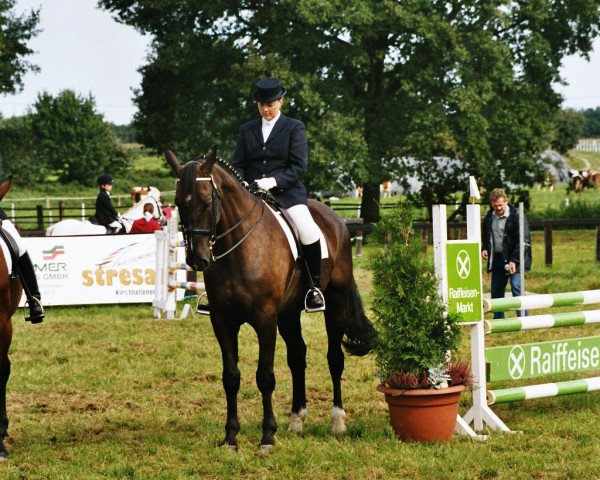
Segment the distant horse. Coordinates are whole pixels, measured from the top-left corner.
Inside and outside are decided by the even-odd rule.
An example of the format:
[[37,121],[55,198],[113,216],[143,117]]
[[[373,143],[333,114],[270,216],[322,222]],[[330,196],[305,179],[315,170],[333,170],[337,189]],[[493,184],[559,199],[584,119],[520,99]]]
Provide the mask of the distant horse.
[[[286,236],[274,214],[260,197],[251,193],[234,170],[225,162],[217,158],[215,148],[210,156],[203,156],[182,166],[172,151],[165,151],[168,162],[178,178],[175,202],[180,211],[183,234],[186,242],[186,260],[193,270],[202,271],[210,304],[211,323],[222,352],[223,382],[227,403],[227,417],[223,445],[237,450],[237,434],[240,428],[237,409],[237,396],[240,385],[240,372],[238,368],[238,334],[242,324],[248,322],[258,335],[259,353],[256,381],[262,396],[263,413],[261,450],[269,450],[273,445],[277,426],[272,406],[272,393],[276,384],[273,369],[277,329],[287,345],[287,362],[292,374],[293,385],[290,430],[301,433],[306,412],[305,370],[306,366],[306,346],[301,333],[301,313],[306,285],[300,262],[294,259]],[[364,355],[370,351],[376,334],[372,324],[365,315],[353,276],[350,238],[346,226],[329,207],[319,202],[309,201],[311,213],[326,238],[328,257],[323,260],[322,283],[326,300],[325,323],[328,339],[327,357],[333,385],[332,430],[333,434],[342,434],[346,431],[342,399],[341,378],[344,367],[343,342],[349,354]]]
[[[132,200],[139,198],[138,202],[123,214],[121,220],[125,234],[130,232],[133,222],[143,216],[143,208],[146,203],[152,203],[154,207],[154,218],[160,222],[163,218],[163,213],[159,190],[154,187],[135,187],[141,189],[137,191],[132,190]],[[103,225],[99,225],[88,221],[81,221],[74,219],[67,219],[60,221],[46,229],[46,236],[92,235],[102,235],[107,233],[106,229]]]
[[[0,239],[2,246],[0,249],[0,460],[4,460],[9,457],[3,440],[8,436],[8,419],[6,407],[6,387],[10,372],[10,362],[8,354],[12,338],[12,316],[16,311],[22,292],[22,288],[18,277],[10,277],[11,269],[15,267],[12,262],[9,252],[3,240]],[[0,184],[0,200],[4,197],[9,190],[12,178],[8,178],[7,180]]]
[[586,183],[585,177],[587,177],[587,173],[583,171],[579,171],[571,169],[568,172],[569,178],[569,182],[567,188],[567,195],[572,191],[576,193],[581,192]]
[[597,189],[600,187],[600,173],[595,172],[591,170],[587,170],[585,175],[583,183],[583,186],[588,188]]

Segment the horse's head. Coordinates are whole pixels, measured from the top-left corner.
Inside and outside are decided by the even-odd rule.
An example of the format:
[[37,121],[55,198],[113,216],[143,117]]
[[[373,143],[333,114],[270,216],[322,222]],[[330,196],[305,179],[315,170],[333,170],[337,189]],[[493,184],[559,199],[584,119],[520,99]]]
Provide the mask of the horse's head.
[[6,180],[0,184],[0,200],[2,200],[9,190],[12,182],[12,175],[9,175]]
[[178,179],[176,188],[175,203],[179,210],[182,228],[186,245],[186,262],[193,270],[204,271],[209,267],[211,260],[211,248],[216,236],[216,227],[219,220],[220,210],[220,196],[215,181],[211,172],[216,160],[216,145],[210,155],[200,157],[182,166],[174,153],[169,149],[164,150],[168,162]]

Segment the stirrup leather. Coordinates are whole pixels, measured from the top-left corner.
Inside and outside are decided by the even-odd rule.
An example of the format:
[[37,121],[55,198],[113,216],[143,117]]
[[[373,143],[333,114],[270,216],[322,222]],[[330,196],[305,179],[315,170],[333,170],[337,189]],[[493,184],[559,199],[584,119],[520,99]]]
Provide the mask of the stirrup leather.
[[[321,311],[325,311],[325,300],[323,294],[319,288],[315,287],[309,289],[305,296],[305,311],[309,313]],[[315,304],[309,306],[308,301],[309,295],[314,294],[318,297],[315,300],[321,305],[313,305]]]

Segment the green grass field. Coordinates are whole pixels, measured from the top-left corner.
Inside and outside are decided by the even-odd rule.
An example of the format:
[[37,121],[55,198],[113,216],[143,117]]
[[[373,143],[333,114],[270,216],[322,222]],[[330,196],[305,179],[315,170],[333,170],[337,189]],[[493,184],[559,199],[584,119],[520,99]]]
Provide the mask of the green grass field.
[[[338,440],[330,435],[331,389],[326,361],[326,334],[320,314],[303,315],[303,330],[308,349],[307,392],[310,412],[303,437],[287,432],[291,393],[291,377],[287,368],[285,346],[279,338],[275,364],[277,384],[273,402],[279,426],[276,448],[267,457],[256,453],[260,437],[261,403],[254,379],[257,356],[256,334],[244,325],[240,335],[240,365],[242,379],[239,402],[241,424],[240,449],[236,454],[216,446],[224,434],[225,402],[220,380],[221,366],[219,349],[207,317],[173,321],[153,320],[150,305],[49,308],[46,322],[35,327],[24,322],[21,311],[14,319],[15,333],[11,354],[13,374],[9,383],[8,408],[11,421],[10,460],[0,466],[0,479],[361,479],[597,479],[600,466],[600,444],[597,440],[597,419],[600,414],[599,393],[495,406],[494,410],[511,429],[523,432],[512,436],[492,432],[485,443],[457,436],[448,444],[414,444],[397,442],[391,431],[384,397],[376,391],[373,356],[347,358],[343,382],[348,435]],[[543,266],[542,237],[535,232],[533,243],[534,266],[526,281],[527,291],[546,292],[598,288],[600,267],[594,260],[594,234],[580,232],[556,232],[553,268]],[[600,334],[600,326],[502,335],[501,344]],[[355,274],[367,308],[371,305],[368,256],[373,247],[367,244],[364,256],[355,260]],[[459,353],[465,359],[470,355],[466,334]],[[462,398],[461,413],[470,406],[470,393]],[[495,336],[489,344],[499,343]]]
[[[277,383],[273,405],[279,426],[276,448],[267,457],[256,453],[260,438],[261,402],[254,380],[258,350],[254,330],[244,325],[240,335],[240,366],[242,377],[239,405],[242,428],[239,435],[240,449],[236,454],[216,446],[224,435],[225,399],[222,390],[220,352],[207,317],[173,321],[153,320],[151,305],[113,306],[49,307],[46,323],[35,326],[24,323],[22,310],[14,318],[14,339],[11,351],[12,375],[8,385],[8,407],[11,437],[7,442],[11,459],[0,465],[0,479],[300,479],[348,480],[429,479],[600,479],[600,443],[597,439],[600,392],[495,406],[493,410],[511,429],[523,432],[512,436],[492,432],[485,443],[457,436],[448,444],[414,444],[397,442],[391,431],[384,397],[375,390],[377,383],[373,356],[347,358],[343,383],[348,435],[340,440],[330,436],[331,387],[327,368],[325,327],[320,314],[303,315],[303,330],[308,349],[307,392],[310,411],[303,437],[287,432],[291,395],[291,376],[287,368],[285,344],[279,338],[275,363]],[[528,292],[546,293],[600,288],[600,265],[595,260],[595,232],[591,230],[562,231],[554,233],[554,266],[544,267],[543,232],[533,232],[533,269],[526,277],[525,287]],[[126,194],[130,185],[161,182],[162,190],[174,184],[160,157],[144,156],[128,176],[115,184],[115,192]],[[487,345],[494,345],[600,335],[600,325],[516,333],[488,338]],[[371,306],[371,277],[367,257],[374,246],[366,244],[364,256],[355,260],[355,275],[367,309]],[[553,192],[531,190],[533,208],[565,202],[565,186]],[[51,195],[49,192],[15,190],[9,194],[21,197]],[[458,356],[469,359],[467,329]],[[464,394],[459,409],[463,414],[471,404],[471,394]],[[68,194],[95,195],[95,188],[85,192],[67,190]],[[586,191],[581,196],[597,202],[594,191]],[[484,276],[484,289],[489,291],[489,278]],[[562,378],[549,377],[541,381],[556,381]],[[600,166],[600,156],[593,161]]]

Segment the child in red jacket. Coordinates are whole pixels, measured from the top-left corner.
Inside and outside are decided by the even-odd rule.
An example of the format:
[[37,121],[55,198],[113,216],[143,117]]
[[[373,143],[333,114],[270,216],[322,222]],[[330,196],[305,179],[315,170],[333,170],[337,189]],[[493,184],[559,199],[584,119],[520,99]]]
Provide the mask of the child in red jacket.
[[160,224],[153,217],[154,207],[150,202],[144,205],[143,213],[143,217],[133,222],[130,233],[151,233],[161,228]]

